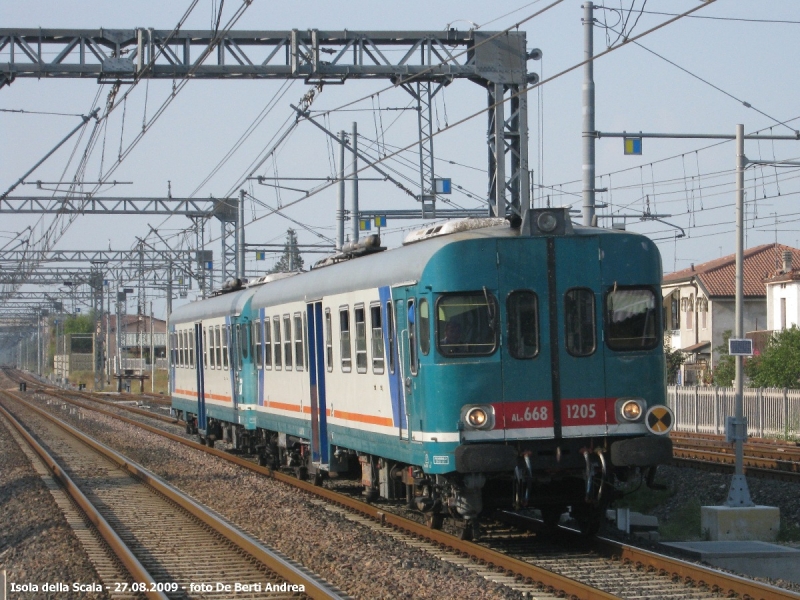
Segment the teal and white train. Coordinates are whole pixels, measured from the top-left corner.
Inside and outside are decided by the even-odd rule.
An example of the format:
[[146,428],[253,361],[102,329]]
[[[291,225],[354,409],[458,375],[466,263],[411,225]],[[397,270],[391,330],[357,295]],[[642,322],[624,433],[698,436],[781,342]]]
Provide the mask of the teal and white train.
[[522,224],[492,218],[454,221],[411,233],[401,248],[385,251],[374,237],[324,261],[309,272],[268,276],[250,283],[235,282],[222,294],[178,308],[170,317],[172,406],[187,422],[187,430],[209,444],[223,439],[274,468],[289,468],[320,483],[327,477],[359,477],[367,497],[403,500],[426,514],[431,527],[439,527],[445,515],[461,520],[469,537],[481,512],[496,507],[537,507],[550,523],[568,508],[585,530],[594,532],[619,480],[639,475],[651,482],[657,465],[670,461],[672,415],[666,407],[659,250],[648,238],[628,232],[572,226],[566,209],[529,210]]

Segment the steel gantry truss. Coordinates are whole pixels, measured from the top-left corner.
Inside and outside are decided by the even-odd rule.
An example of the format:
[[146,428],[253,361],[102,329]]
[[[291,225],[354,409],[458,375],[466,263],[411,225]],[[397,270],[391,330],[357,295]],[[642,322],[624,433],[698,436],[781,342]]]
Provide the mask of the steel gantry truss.
[[[95,78],[99,83],[148,79],[303,79],[307,84],[342,83],[349,79],[387,79],[409,91],[417,100],[419,109],[421,188],[418,200],[424,205],[434,195],[433,180],[431,99],[440,88],[458,78],[467,78],[486,88],[489,108],[489,214],[503,217],[508,210],[520,214],[529,207],[528,144],[526,86],[537,77],[527,75],[527,61],[539,51],[527,52],[525,31],[487,32],[449,30],[439,31],[329,31],[315,30],[214,32],[209,30],[177,31],[147,28],[81,30],[0,28],[0,88],[18,77],[49,78]],[[513,99],[509,117],[505,116],[503,99]]]

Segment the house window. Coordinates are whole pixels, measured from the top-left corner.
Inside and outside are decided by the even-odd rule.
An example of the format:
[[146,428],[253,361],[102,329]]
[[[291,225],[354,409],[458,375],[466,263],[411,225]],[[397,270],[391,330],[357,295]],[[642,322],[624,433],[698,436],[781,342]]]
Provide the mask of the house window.
[[786,307],[786,298],[780,298],[780,316],[781,330],[785,330],[787,328]]
[[672,294],[670,303],[671,313],[671,329],[676,330],[680,329],[680,299],[678,294]]

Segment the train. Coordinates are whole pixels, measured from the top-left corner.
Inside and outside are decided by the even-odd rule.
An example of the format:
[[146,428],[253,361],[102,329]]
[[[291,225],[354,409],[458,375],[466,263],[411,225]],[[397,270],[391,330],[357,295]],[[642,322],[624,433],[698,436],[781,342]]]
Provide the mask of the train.
[[376,235],[346,246],[305,272],[275,273],[250,281],[232,280],[216,295],[181,306],[169,315],[171,404],[175,413],[186,421],[186,430],[208,445],[223,439],[233,449],[257,457],[260,464],[289,471],[322,485],[327,478],[354,479],[368,501],[397,501],[421,512],[430,527],[439,528],[450,517],[468,539],[478,534],[481,516],[495,509],[538,509],[546,526],[552,526],[567,511],[588,535],[597,531],[606,508],[619,496],[620,483],[637,476],[652,487],[657,466],[671,461],[672,447],[668,434],[675,419],[667,406],[660,254],[652,240],[633,232],[574,225],[566,208],[529,209],[523,217],[458,219],[412,231],[399,248],[385,249]]

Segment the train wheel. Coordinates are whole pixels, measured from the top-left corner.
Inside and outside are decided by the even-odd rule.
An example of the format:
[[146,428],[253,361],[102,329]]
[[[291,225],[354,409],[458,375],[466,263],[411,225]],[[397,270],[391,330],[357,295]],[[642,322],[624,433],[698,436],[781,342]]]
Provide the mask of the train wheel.
[[435,512],[425,513],[425,523],[428,528],[434,530],[440,530],[443,525],[444,517],[441,513]]

